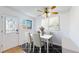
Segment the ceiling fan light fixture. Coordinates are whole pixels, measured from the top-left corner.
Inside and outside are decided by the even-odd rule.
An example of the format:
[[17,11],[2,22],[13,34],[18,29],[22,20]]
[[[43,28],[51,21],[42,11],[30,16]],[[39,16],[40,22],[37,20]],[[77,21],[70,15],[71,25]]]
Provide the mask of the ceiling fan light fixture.
[[50,12],[53,14],[58,14],[58,12]]
[[52,6],[51,9],[55,9],[56,7],[57,6]]

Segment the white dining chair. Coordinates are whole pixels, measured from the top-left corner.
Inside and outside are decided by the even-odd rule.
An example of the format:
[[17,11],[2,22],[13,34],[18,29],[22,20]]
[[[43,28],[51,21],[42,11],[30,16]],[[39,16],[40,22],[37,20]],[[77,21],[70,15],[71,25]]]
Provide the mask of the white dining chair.
[[29,47],[27,48],[29,53],[31,50],[32,43],[32,39],[30,33],[26,33],[26,44],[28,45],[25,45]]
[[41,49],[42,45],[40,35],[39,33],[33,33],[33,51],[34,53],[34,48],[35,46],[40,48],[40,51],[39,51],[41,54]]

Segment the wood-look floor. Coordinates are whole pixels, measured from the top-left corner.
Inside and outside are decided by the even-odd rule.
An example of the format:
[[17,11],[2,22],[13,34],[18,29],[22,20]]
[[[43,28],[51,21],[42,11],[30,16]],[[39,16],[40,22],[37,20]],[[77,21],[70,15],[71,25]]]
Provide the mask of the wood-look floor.
[[4,53],[25,53],[21,47],[16,47],[9,49],[3,52]]

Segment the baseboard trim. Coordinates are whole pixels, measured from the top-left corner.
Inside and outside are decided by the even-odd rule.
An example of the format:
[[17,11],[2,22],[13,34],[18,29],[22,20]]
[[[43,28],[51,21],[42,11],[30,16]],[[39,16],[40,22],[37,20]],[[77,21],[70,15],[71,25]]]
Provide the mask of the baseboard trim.
[[55,45],[60,46],[62,47],[62,43],[61,45],[56,43],[52,43]]
[[73,51],[71,52],[63,52],[63,50],[62,53],[79,53],[78,51],[76,51],[63,47],[61,48],[63,49],[61,50],[65,49],[69,51]]

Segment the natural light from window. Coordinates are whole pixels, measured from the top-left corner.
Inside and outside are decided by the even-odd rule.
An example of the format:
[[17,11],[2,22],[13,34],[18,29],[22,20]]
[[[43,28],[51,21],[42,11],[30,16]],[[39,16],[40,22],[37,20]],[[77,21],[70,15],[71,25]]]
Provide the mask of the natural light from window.
[[59,30],[60,24],[59,16],[53,16],[55,17],[51,17],[46,19],[47,18],[43,19],[42,18],[41,26],[43,26],[46,30],[55,31]]

